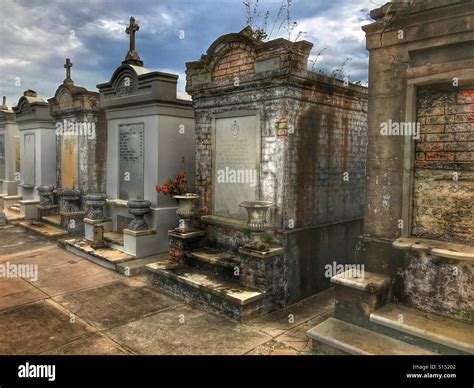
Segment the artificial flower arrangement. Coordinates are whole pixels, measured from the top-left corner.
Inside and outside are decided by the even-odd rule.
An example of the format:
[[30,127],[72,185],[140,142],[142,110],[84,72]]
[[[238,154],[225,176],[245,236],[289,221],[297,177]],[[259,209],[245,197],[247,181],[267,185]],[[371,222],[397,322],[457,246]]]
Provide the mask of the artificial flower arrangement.
[[188,188],[187,179],[185,171],[185,161],[184,157],[183,157],[180,169],[176,177],[168,179],[163,185],[157,184],[155,187],[156,191],[172,197],[178,195],[183,195],[187,193]]

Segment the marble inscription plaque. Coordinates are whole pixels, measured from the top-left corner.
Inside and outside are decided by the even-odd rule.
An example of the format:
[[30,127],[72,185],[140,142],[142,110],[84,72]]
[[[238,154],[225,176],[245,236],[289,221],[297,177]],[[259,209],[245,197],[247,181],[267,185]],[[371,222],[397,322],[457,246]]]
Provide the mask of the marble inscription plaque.
[[241,202],[255,200],[258,188],[259,176],[260,132],[256,116],[244,116],[239,117],[216,119],[214,150],[213,185],[214,194],[213,199],[214,214],[221,216],[233,218],[246,219],[246,212],[238,206]]
[[35,134],[24,134],[24,152],[23,156],[24,158],[23,165],[23,169],[21,172],[21,180],[23,184],[28,185],[36,185],[35,178],[35,156],[36,152],[35,139]]
[[128,124],[119,126],[119,193],[120,199],[126,200],[135,199],[143,199],[144,191],[144,123]]

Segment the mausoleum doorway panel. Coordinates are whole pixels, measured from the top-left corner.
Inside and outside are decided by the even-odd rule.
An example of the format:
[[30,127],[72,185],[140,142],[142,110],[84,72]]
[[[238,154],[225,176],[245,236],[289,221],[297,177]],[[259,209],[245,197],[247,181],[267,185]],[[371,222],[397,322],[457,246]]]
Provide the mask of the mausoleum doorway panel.
[[239,219],[246,219],[246,212],[238,205],[243,202],[257,200],[259,196],[260,154],[260,125],[259,114],[245,114],[237,112],[230,117],[217,117],[214,122],[213,131],[212,163],[213,189],[213,215]]
[[123,124],[118,126],[119,168],[119,174],[118,178],[119,186],[119,198],[123,200],[142,199],[144,198],[144,144],[145,139],[144,128],[144,123],[135,123],[133,124]]
[[36,147],[35,140],[36,142],[36,137],[34,133],[25,133],[24,137],[23,154],[22,168],[21,175],[21,180],[22,184],[27,185],[36,186],[36,181],[35,179],[36,175],[35,171],[36,167]]

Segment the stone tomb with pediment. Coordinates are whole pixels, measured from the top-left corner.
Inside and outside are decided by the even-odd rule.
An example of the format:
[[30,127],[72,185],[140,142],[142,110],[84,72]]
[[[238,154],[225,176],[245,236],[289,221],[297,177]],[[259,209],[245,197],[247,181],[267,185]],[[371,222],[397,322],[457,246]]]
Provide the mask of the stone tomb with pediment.
[[18,194],[21,198],[14,206],[20,208],[20,215],[27,219],[37,219],[37,207],[40,203],[40,197],[36,188],[42,185],[55,185],[56,179],[56,140],[54,123],[50,114],[49,105],[46,100],[38,96],[36,92],[32,90],[27,90],[19,100],[17,106],[13,108],[20,135],[20,177],[19,190]]
[[[132,16],[125,32],[130,35],[130,46],[124,61],[114,72],[109,82],[97,85],[100,92],[100,105],[106,113],[107,137],[106,182],[105,193],[89,196],[87,201],[92,209],[85,219],[85,242],[69,242],[70,250],[81,250],[103,246],[124,253],[130,260],[166,252],[168,248],[168,230],[178,227],[177,200],[156,192],[156,185],[176,176],[183,166],[188,176],[189,191],[194,191],[195,151],[195,129],[191,99],[178,97],[177,86],[178,76],[145,68],[135,48],[135,34],[140,28]],[[117,254],[113,253],[113,258],[102,256],[101,264],[114,268],[117,262]]]
[[[168,251],[168,230],[175,228],[178,224],[176,200],[157,193],[155,189],[156,185],[176,176],[180,168],[183,156],[185,160],[185,168],[190,184],[189,190],[193,191],[195,166],[194,143],[194,122],[191,100],[177,97],[177,75],[155,71],[139,66],[125,63],[116,70],[108,83],[97,85],[100,91],[101,105],[105,110],[107,122],[107,174],[106,183],[107,205],[104,212],[111,221],[110,233],[115,234],[113,246],[132,255],[142,256]],[[149,212],[145,217],[148,229],[139,231],[140,239],[146,243],[135,244],[137,233],[128,227],[134,216],[130,214],[128,204],[133,200],[150,201],[143,204],[149,207]]]
[[54,97],[48,100],[56,131],[56,179],[55,183],[59,202],[59,226],[72,234],[84,234],[83,220],[86,209],[85,203],[87,195],[93,193],[105,193],[106,179],[107,133],[104,111],[100,107],[99,94],[75,85],[71,77],[72,62],[66,58],[66,78],[56,91]]
[[[196,202],[195,230],[186,235],[170,234],[170,260],[148,265],[149,277],[154,284],[175,294],[192,300],[241,320],[245,320],[290,304],[330,287],[330,279],[325,274],[325,265],[332,263],[344,264],[353,261],[355,247],[362,223],[367,132],[367,91],[364,87],[308,71],[308,57],[313,44],[306,41],[291,42],[284,39],[260,41],[249,27],[240,32],[224,35],[215,40],[200,60],[186,64],[186,90],[192,96],[196,123],[196,192],[200,197]],[[250,223],[247,212],[249,208],[251,215]]]

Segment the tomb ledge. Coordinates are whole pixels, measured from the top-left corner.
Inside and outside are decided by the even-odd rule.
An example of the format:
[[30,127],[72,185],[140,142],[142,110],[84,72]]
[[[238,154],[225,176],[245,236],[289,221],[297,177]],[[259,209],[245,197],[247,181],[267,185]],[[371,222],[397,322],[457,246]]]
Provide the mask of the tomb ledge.
[[465,260],[474,261],[474,247],[472,246],[459,243],[447,242],[448,241],[411,237],[400,237],[393,242],[393,247],[397,249],[419,252],[425,252],[438,257],[459,260]]

